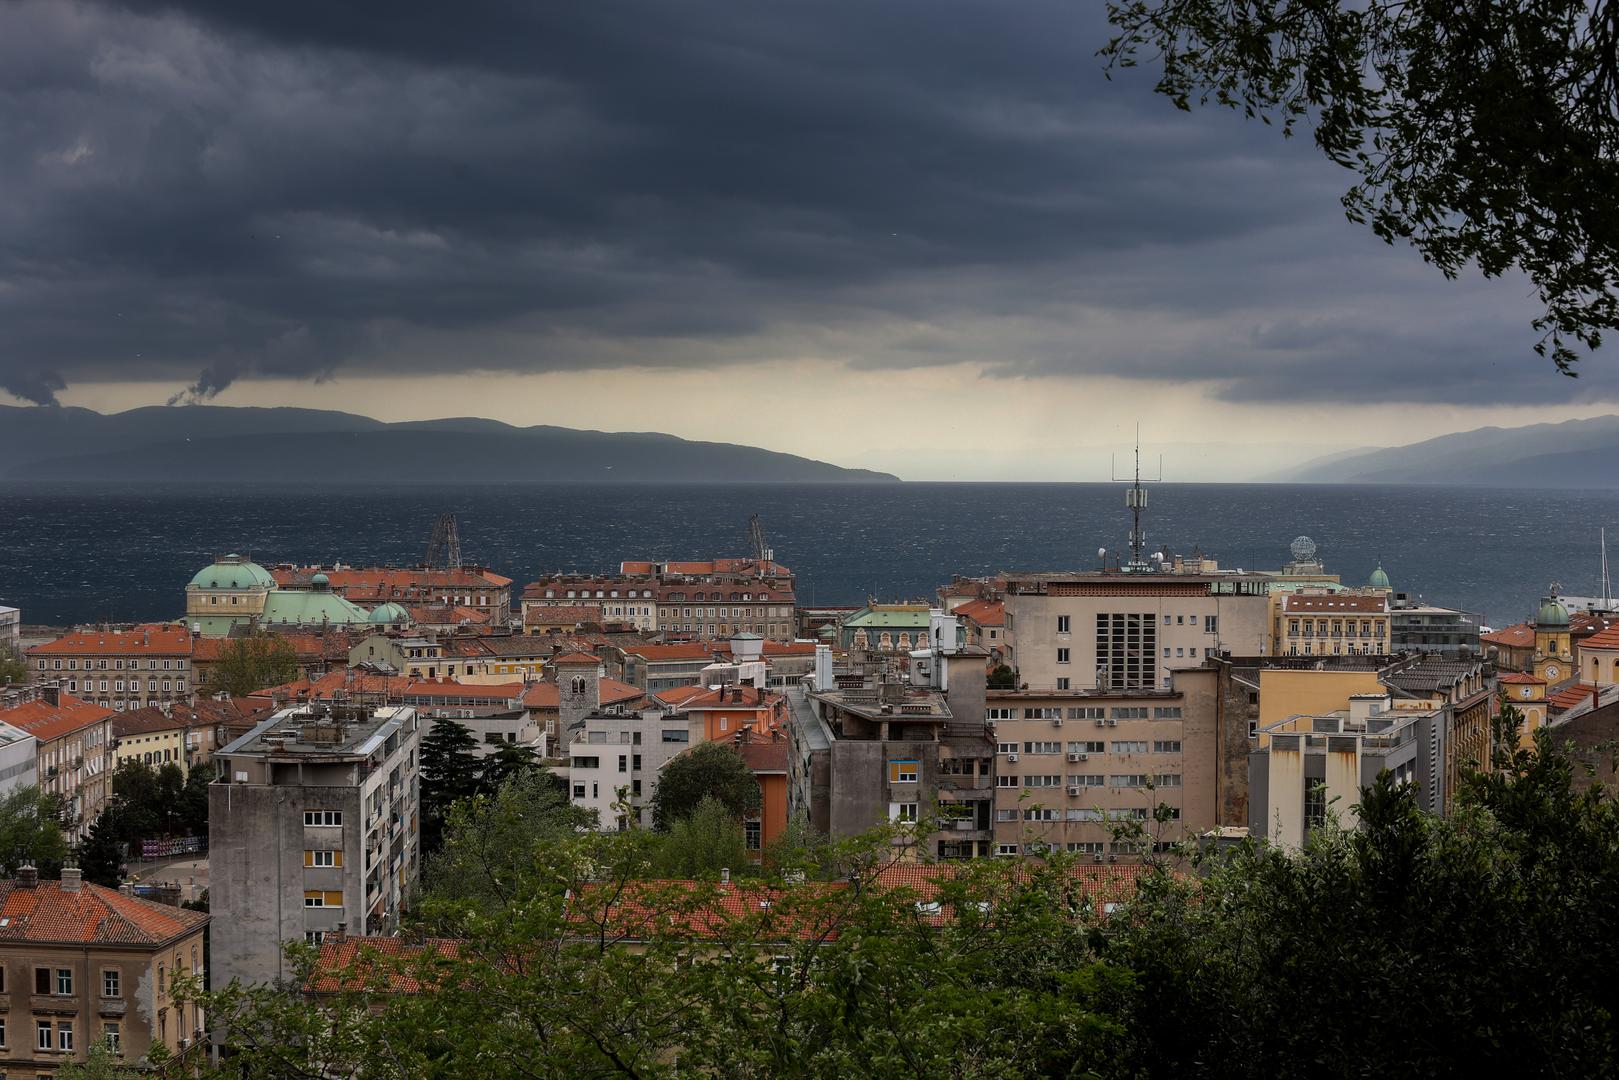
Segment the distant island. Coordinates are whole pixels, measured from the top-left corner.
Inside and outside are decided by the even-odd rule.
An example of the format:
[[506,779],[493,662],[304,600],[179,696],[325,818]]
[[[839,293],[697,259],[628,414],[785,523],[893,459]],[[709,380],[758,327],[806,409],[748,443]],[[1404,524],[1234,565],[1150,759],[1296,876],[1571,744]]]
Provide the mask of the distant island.
[[146,407],[109,415],[82,408],[0,406],[0,477],[57,481],[160,481],[205,475],[211,480],[322,483],[369,482],[471,483],[526,481],[609,483],[750,482],[796,483],[898,482],[897,476],[742,445],[688,440],[661,433],[616,433],[543,425],[519,427],[492,420],[468,418],[392,423],[337,411],[192,405]]
[[1619,416],[1608,416],[1511,428],[1489,427],[1441,436],[1405,446],[1347,452],[1319,458],[1270,478],[1289,483],[1383,483],[1515,487],[1619,489]]

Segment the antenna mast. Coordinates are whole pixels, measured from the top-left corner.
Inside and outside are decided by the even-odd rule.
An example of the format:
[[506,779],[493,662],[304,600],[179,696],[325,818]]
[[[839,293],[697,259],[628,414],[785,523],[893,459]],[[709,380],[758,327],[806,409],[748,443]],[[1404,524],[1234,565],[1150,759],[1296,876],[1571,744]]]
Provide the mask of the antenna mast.
[[1144,572],[1152,569],[1144,557],[1146,535],[1142,525],[1142,516],[1147,507],[1148,495],[1143,483],[1160,482],[1162,478],[1162,460],[1160,456],[1158,476],[1145,478],[1141,475],[1139,422],[1138,426],[1134,454],[1134,477],[1118,477],[1110,467],[1110,472],[1113,482],[1132,484],[1126,493],[1126,505],[1132,515],[1132,528],[1130,534],[1131,559],[1123,569],[1127,572]]
[[455,514],[446,513],[439,515],[435,521],[428,545],[425,562],[428,567],[433,568],[460,569],[463,564],[457,522]]
[[1601,586],[1602,606],[1604,611],[1612,611],[1613,607],[1612,589],[1606,550],[1605,533],[1605,526],[1600,531],[1601,553]]
[[767,573],[766,564],[773,562],[773,551],[767,545],[760,517],[757,513],[750,516],[748,529],[749,541],[753,551],[756,562],[756,568],[760,574]]

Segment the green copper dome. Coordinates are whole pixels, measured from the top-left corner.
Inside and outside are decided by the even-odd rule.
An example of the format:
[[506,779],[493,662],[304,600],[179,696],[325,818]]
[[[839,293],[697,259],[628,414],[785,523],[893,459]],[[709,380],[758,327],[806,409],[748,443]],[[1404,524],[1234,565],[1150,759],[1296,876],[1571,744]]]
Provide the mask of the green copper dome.
[[369,622],[375,624],[403,624],[411,621],[409,614],[403,607],[395,603],[386,602],[373,609],[368,618]]
[[1543,601],[1536,618],[1536,626],[1541,629],[1553,627],[1564,627],[1569,625],[1569,613],[1566,607],[1555,597],[1548,597]]
[[1375,589],[1391,589],[1390,579],[1382,567],[1380,562],[1369,577],[1368,586]]
[[200,589],[238,589],[275,588],[275,581],[268,571],[261,566],[239,555],[231,554],[225,556],[196,574],[189,584]]

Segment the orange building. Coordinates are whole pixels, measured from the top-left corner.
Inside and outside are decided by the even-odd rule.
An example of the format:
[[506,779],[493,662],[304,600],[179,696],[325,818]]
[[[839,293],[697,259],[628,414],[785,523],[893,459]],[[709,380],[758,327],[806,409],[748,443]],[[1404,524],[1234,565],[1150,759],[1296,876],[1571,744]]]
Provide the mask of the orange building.
[[750,851],[760,853],[783,834],[788,821],[788,743],[783,729],[777,728],[763,738],[752,736],[751,729],[738,740],[737,749],[758,781],[761,792],[760,814],[744,821],[745,835]]
[[702,742],[734,738],[745,729],[759,736],[768,735],[774,728],[786,726],[788,712],[787,700],[783,694],[750,686],[731,685],[710,688],[699,686],[681,687],[661,692],[653,696],[672,711],[701,721]]

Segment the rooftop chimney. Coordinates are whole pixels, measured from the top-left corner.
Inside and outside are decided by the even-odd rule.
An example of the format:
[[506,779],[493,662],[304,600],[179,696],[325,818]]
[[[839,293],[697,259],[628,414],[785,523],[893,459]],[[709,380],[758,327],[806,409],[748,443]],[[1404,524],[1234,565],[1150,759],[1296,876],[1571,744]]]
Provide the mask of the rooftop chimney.
[[77,892],[81,890],[82,884],[82,872],[80,868],[71,866],[63,866],[60,875],[60,887],[63,892]]
[[727,867],[722,867],[720,871],[720,880],[721,884],[730,884],[730,869]]
[[16,881],[17,887],[31,889],[36,888],[38,883],[38,871],[36,867],[30,864],[26,864],[18,868]]
[[52,683],[41,687],[40,692],[41,699],[51,706],[56,707],[60,707],[61,688],[59,683]]

